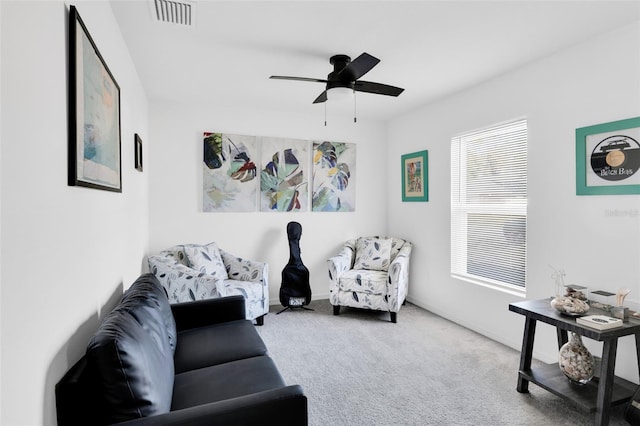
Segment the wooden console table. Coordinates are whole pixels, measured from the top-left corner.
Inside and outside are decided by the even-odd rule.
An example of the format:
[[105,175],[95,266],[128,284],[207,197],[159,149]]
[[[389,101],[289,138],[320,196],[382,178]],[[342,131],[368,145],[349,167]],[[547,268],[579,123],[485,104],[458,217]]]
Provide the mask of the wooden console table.
[[[595,425],[608,425],[611,407],[629,401],[638,385],[614,375],[618,338],[627,335],[635,335],[636,355],[640,367],[640,322],[634,319],[625,322],[622,327],[601,331],[577,324],[574,318],[562,315],[550,306],[550,298],[509,304],[509,310],[526,316],[517,385],[517,392],[527,393],[529,381],[552,393],[565,399],[590,412],[595,412]],[[596,366],[596,375],[589,383],[582,385],[573,384],[563,375],[557,363],[533,369],[531,367],[535,333],[537,320],[556,327],[558,348],[568,341],[568,332],[573,332],[597,341],[603,341],[603,349],[600,369]],[[602,310],[591,308],[588,314],[608,314]]]

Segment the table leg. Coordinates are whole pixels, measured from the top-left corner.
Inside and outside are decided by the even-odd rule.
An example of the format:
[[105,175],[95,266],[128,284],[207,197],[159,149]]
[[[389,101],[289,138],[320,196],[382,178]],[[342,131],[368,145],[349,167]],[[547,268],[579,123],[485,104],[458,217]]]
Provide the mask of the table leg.
[[596,403],[596,411],[595,424],[599,426],[606,426],[609,422],[611,407],[611,398],[613,389],[614,375],[617,347],[617,338],[612,338],[604,341],[602,357],[602,361]]
[[[521,354],[519,371],[530,371],[531,367],[533,349],[536,326],[536,320],[528,316],[526,317]],[[517,391],[521,393],[528,393],[528,386],[529,382],[519,372],[517,386]]]
[[636,348],[636,352],[638,367],[639,370],[637,371],[640,371],[640,333],[636,333],[634,334],[635,338]]
[[559,350],[562,346],[568,342],[568,334],[566,330],[558,328],[556,328],[558,344],[558,346]]

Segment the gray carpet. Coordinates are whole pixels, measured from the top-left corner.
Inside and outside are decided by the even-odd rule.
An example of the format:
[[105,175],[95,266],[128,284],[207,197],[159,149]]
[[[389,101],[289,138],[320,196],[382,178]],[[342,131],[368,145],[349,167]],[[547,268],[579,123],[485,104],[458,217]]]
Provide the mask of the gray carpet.
[[[389,323],[389,314],[344,308],[339,316],[333,316],[329,300],[319,300],[308,305],[316,311],[294,310],[275,315],[282,307],[273,305],[264,326],[257,328],[287,383],[302,385],[308,398],[309,425],[589,425],[593,424],[593,417],[531,383],[529,395],[516,392],[519,352],[408,303],[400,311],[397,324]],[[626,425],[623,416],[623,405],[613,409],[610,425]]]

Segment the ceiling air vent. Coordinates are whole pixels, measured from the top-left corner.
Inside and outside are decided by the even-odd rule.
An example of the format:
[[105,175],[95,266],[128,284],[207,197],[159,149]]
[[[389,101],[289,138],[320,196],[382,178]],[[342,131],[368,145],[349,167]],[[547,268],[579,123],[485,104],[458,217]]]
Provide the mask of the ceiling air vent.
[[195,25],[195,2],[168,0],[154,0],[155,8],[154,18],[159,22],[161,22],[182,25],[191,27]]

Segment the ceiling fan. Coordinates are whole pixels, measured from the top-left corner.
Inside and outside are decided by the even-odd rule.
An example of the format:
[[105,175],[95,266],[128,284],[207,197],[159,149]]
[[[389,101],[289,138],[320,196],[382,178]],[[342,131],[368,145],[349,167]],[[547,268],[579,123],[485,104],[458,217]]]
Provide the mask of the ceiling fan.
[[363,53],[352,61],[350,57],[343,54],[335,55],[330,58],[330,62],[334,67],[333,72],[329,73],[327,79],[320,79],[300,77],[282,76],[270,76],[271,79],[275,79],[303,81],[326,83],[326,88],[313,102],[314,104],[326,102],[335,92],[362,92],[392,96],[398,96],[405,90],[401,88],[384,84],[359,80],[363,76],[379,63],[379,59],[367,53]]

